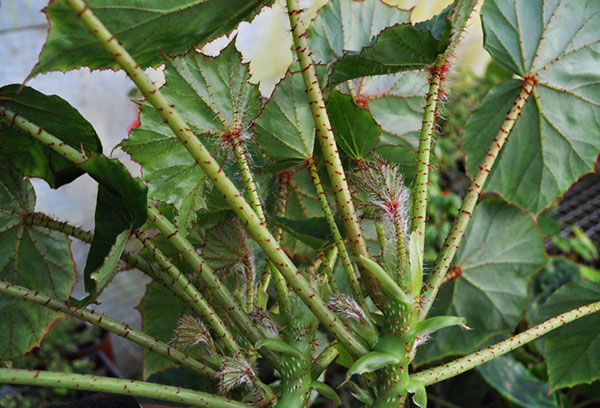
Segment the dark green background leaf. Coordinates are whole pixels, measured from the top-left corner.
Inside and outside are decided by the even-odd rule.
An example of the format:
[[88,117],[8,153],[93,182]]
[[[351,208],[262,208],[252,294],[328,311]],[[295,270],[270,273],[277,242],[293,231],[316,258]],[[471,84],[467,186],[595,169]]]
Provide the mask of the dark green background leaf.
[[[147,286],[146,294],[140,303],[137,308],[142,316],[142,330],[147,334],[165,343],[167,343],[174,338],[174,328],[178,319],[183,312],[185,307],[185,303],[159,282],[154,281]],[[142,351],[143,363],[143,378],[145,379],[153,374],[171,367],[176,366],[173,362],[163,357],[149,351],[143,347]]]
[[[0,88],[0,105],[4,105],[21,116],[62,140],[70,146],[78,150],[82,148],[87,152],[102,152],[101,143],[95,131],[88,121],[80,115],[78,111],[63,99],[55,95],[45,95],[34,89],[26,86],[17,94],[20,85],[14,84]],[[27,176],[43,178],[53,189],[72,181],[84,173],[81,169],[60,155],[28,135],[23,131],[7,122],[0,120],[0,158],[11,161],[15,166]]]
[[[75,264],[71,256],[69,239],[60,233],[27,224],[27,215],[33,212],[35,204],[35,195],[31,183],[11,168],[6,162],[0,165],[0,278],[34,290],[38,290],[58,299],[67,300],[76,281]],[[4,295],[0,296],[0,360],[10,360],[23,354],[40,343],[53,321],[62,314],[40,306]]]
[[327,109],[337,144],[351,159],[363,159],[367,157],[372,150],[378,143],[381,132],[380,128],[367,110],[357,105],[351,96],[335,91],[330,94],[327,103]]
[[[161,50],[171,55],[181,54],[196,46],[198,47],[215,38],[234,29],[240,21],[251,19],[264,6],[272,2],[263,0],[232,0],[225,2],[221,0],[143,0],[115,0],[108,3],[104,0],[87,0],[86,3],[142,68],[157,65],[162,62]],[[48,37],[39,59],[30,76],[54,70],[66,70],[86,66],[92,69],[115,67],[114,60],[88,31],[64,0],[54,0],[45,10],[50,22],[50,29]]]
[[[544,355],[547,361],[550,386],[551,390],[583,383],[588,383],[600,379],[600,318],[600,314],[596,313],[570,323],[564,327],[548,333],[545,338]],[[600,284],[588,282],[566,284],[555,292],[541,308],[537,319],[541,322],[546,319],[590,303],[600,301]]]
[[526,305],[528,296],[527,285],[532,275],[545,264],[545,256],[542,235],[531,218],[516,208],[499,201],[485,201],[476,207],[462,243],[457,253],[454,265],[462,269],[462,275],[453,281],[446,283],[442,288],[432,308],[433,315],[453,315],[467,318],[466,324],[474,330],[467,331],[457,328],[444,329],[433,336],[433,340],[421,347],[417,356],[419,364],[449,355],[464,354],[471,352],[490,336],[512,330],[517,324]]
[[477,367],[477,372],[483,377],[490,387],[492,387],[508,400],[524,408],[536,407],[537,408],[558,408],[558,406],[555,395],[549,393],[549,389],[548,385],[532,375],[526,368],[517,361],[511,355],[503,355],[481,366]]
[[430,32],[420,30],[409,24],[401,24],[386,29],[378,35],[375,42],[370,46],[362,49],[359,54],[347,54],[333,64],[332,72],[330,76],[330,83],[334,85],[350,79],[366,76],[389,74],[401,71],[421,69],[432,64],[439,53],[438,49],[440,45],[439,41],[434,38]]
[[426,95],[428,88],[427,73],[418,71],[396,73],[392,75],[367,77],[356,79],[340,85],[341,91],[351,95],[359,106],[366,108],[383,131],[380,140],[379,146],[385,145],[402,146],[410,150],[416,151],[418,146]]

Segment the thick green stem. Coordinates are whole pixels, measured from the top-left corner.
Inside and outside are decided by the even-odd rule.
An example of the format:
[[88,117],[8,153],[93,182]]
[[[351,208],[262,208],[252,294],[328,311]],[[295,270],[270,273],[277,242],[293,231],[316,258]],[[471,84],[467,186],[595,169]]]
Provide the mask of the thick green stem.
[[189,280],[162,252],[152,241],[149,237],[142,232],[138,231],[135,234],[142,243],[153,255],[166,272],[173,280],[173,285],[177,287],[177,293],[182,293],[184,297],[193,308],[213,330],[216,335],[222,340],[229,352],[234,353],[239,353],[241,349],[225,324],[211,306],[198,291],[197,289]]
[[408,272],[408,255],[406,243],[406,232],[404,226],[404,222],[402,214],[400,214],[399,210],[395,210],[393,216],[393,221],[396,238],[397,262],[397,275],[394,280],[398,283],[405,292],[409,293],[410,282],[409,281],[410,277]]
[[421,320],[425,318],[438,292],[444,277],[450,265],[459,246],[483,187],[491,169],[496,159],[514,126],[534,85],[534,79],[523,80],[522,88],[498,133],[491,143],[467,192],[457,216],[452,225],[451,230],[438,257],[434,268],[429,279],[422,298],[419,316]]
[[86,309],[79,306],[70,305],[66,302],[52,298],[38,291],[34,291],[11,283],[0,279],[0,293],[25,301],[33,303],[64,313],[93,324],[127,339],[182,366],[203,377],[209,379],[214,379],[215,371],[185,354],[153,338],[138,330],[131,328],[127,325],[123,324],[95,311]]
[[[144,259],[136,254],[124,251],[121,258],[131,266],[140,270],[153,278],[161,281],[175,293],[187,301],[193,309],[209,323],[215,332],[225,343],[232,353],[241,350],[222,321],[202,296],[197,289],[177,267],[171,263],[161,251],[141,232],[135,232],[137,236],[156,258],[170,277],[170,281],[166,279],[162,270],[157,271]],[[61,232],[87,243],[92,243],[93,233],[71,225],[66,222],[59,222],[42,213],[31,213],[26,221],[38,226]]]
[[135,396],[156,399],[169,402],[207,408],[249,408],[249,405],[226,398],[198,391],[176,387],[131,380],[80,374],[5,368],[0,368],[0,384],[11,384],[56,387]]
[[336,296],[340,294],[334,274],[334,269],[337,259],[338,254],[338,250],[337,246],[332,246],[325,252],[325,258],[321,264],[321,268],[324,272],[327,277],[329,286],[333,295]]
[[[308,44],[306,27],[301,19],[301,9],[297,0],[287,0],[288,13],[296,52],[301,68],[318,137],[326,166],[338,206],[338,210],[341,216],[350,245],[356,258],[361,255],[368,257],[368,250],[354,206],[329,119]],[[383,308],[383,298],[376,279],[365,269],[360,269],[365,281],[365,285],[373,301]]]
[[348,281],[350,285],[351,290],[354,297],[367,312],[366,302],[361,290],[360,285],[351,260],[345,244],[334,218],[333,214],[327,200],[316,166],[315,159],[312,157],[306,162],[322,209],[333,237],[336,246]]
[[337,347],[337,343],[338,342],[334,341],[327,346],[317,357],[312,367],[311,375],[313,379],[318,379],[319,377],[327,368],[339,355],[339,351]]
[[536,339],[553,330],[561,327],[575,320],[600,311],[600,302],[595,302],[569,311],[549,319],[514,336],[486,348],[443,365],[426,370],[412,375],[412,377],[422,382],[426,385],[437,383],[465,372],[518,348]]
[[241,172],[244,183],[246,187],[246,192],[248,196],[250,205],[261,221],[265,222],[266,220],[262,206],[260,196],[258,192],[258,186],[255,180],[249,165],[244,146],[242,140],[232,140],[233,149]]
[[437,67],[429,77],[430,85],[426,100],[426,104],[420,136],[420,140],[416,168],[416,175],[413,187],[412,214],[412,230],[416,232],[419,240],[418,247],[422,254],[424,250],[426,217],[427,211],[427,198],[428,181],[430,165],[430,154],[438,102],[439,102],[440,76]]
[[[250,234],[283,275],[286,280],[298,295],[333,336],[337,338],[349,352],[356,356],[365,354],[367,350],[327,307],[277,243],[265,224],[258,217],[241,193],[228,177],[216,161],[178,113],[175,106],[169,103],[160,91],[145,74],[136,62],[87,6],[83,0],[66,0],[80,20],[84,23],[92,34],[126,72],[149,102],[154,106],[161,117],[179,139],[243,222]],[[238,315],[238,311],[231,312]]]

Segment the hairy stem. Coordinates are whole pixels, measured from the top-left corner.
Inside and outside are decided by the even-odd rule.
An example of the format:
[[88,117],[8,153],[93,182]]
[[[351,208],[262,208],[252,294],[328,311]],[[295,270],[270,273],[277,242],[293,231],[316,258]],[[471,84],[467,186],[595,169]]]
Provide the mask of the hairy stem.
[[333,214],[329,205],[319,176],[314,158],[310,157],[306,162],[322,209],[333,237],[336,246],[348,281],[354,298],[364,307],[362,308],[368,311],[365,299],[362,293],[353,265],[342,237],[335,221]]
[[595,302],[569,311],[549,319],[514,336],[486,348],[443,365],[436,367],[414,374],[412,377],[428,385],[442,381],[460,374],[494,359],[500,356],[518,348],[536,339],[553,330],[561,327],[573,321],[583,317],[600,311],[600,302]]
[[[121,258],[129,265],[140,270],[153,278],[162,282],[177,295],[186,300],[191,307],[210,324],[215,332],[224,342],[231,352],[239,352],[239,347],[220,318],[202,296],[197,289],[177,267],[171,263],[161,251],[141,232],[137,230],[135,234],[157,259],[172,280],[167,279],[162,270],[155,271],[151,264],[137,254],[126,251],[122,253]],[[61,232],[87,243],[92,243],[93,233],[71,225],[66,222],[59,222],[42,213],[31,213],[26,220],[32,224]]]
[[177,287],[176,293],[183,294],[183,298],[187,300],[193,308],[214,331],[214,332],[223,342],[226,348],[232,353],[238,353],[241,349],[225,324],[218,315],[190,281],[163,253],[152,241],[147,235],[140,231],[136,231],[135,234],[142,243],[153,255],[158,262],[173,280],[173,285]]
[[383,256],[385,252],[386,241],[387,239],[385,232],[384,226],[382,222],[376,222],[375,226],[379,245],[381,253],[381,256]]
[[[301,9],[297,0],[287,0],[288,13],[296,52],[301,68],[317,133],[327,170],[332,184],[339,210],[349,242],[355,256],[362,255],[368,257],[367,247],[355,209],[330,123],[316,72],[308,45],[306,28],[301,19]],[[371,297],[378,306],[383,306],[383,299],[376,280],[366,269],[362,268],[361,273],[365,281],[365,285]]]
[[337,259],[338,254],[338,250],[337,246],[333,246],[327,250],[325,254],[325,258],[321,264],[321,268],[324,272],[327,277],[329,286],[333,295],[336,296],[340,294],[334,274],[334,269]]
[[430,163],[430,154],[438,102],[439,102],[440,76],[437,69],[434,69],[429,77],[430,85],[426,99],[426,103],[421,132],[416,167],[416,175],[413,187],[412,214],[412,230],[416,232],[419,240],[418,247],[422,254],[424,250],[426,216],[427,212],[427,193]]
[[241,219],[250,234],[283,275],[286,280],[303,301],[333,336],[339,340],[349,352],[356,356],[365,354],[368,350],[358,340],[336,317],[327,307],[277,243],[265,224],[258,217],[241,193],[228,177],[210,153],[192,131],[174,107],[144,73],[135,61],[87,6],[83,0],[66,0],[80,20],[85,24],[91,33],[125,71],[143,94],[186,148],[218,190],[222,194],[233,210]]
[[[156,207],[149,205],[148,210],[149,219],[161,232],[176,249],[180,252],[184,259],[196,273],[205,286],[205,290],[213,295],[250,341],[254,344],[265,336],[241,308],[231,294],[211,268],[197,252],[190,242],[185,239],[171,223],[168,219],[161,214]],[[276,362],[276,358],[270,351],[260,348],[261,352]]]
[[40,305],[56,311],[62,312],[100,327],[135,343],[176,363],[205,378],[214,380],[215,371],[185,354],[149,336],[142,332],[94,311],[74,305],[70,305],[66,302],[50,297],[38,291],[34,291],[11,283],[0,279],[0,293],[25,301]]
[[161,400],[175,403],[207,408],[249,408],[250,406],[243,403],[226,398],[198,391],[171,386],[162,385],[132,380],[80,374],[7,368],[0,368],[0,384],[14,384],[65,388],[136,396]]
[[421,320],[425,318],[438,292],[444,277],[460,244],[474,208],[491,169],[500,151],[513,128],[534,85],[534,80],[523,80],[522,88],[498,133],[491,143],[467,192],[457,216],[452,224],[451,231],[445,241],[423,294],[419,316]]

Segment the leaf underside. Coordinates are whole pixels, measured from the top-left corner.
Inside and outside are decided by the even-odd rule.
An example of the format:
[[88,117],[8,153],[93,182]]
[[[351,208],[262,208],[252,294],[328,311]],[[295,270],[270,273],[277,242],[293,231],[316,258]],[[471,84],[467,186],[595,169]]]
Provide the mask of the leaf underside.
[[[27,224],[27,215],[34,211],[35,195],[31,183],[4,162],[0,167],[0,279],[8,281],[34,290],[38,290],[61,300],[68,300],[76,279],[75,264],[70,251],[70,240],[63,234]],[[0,295],[0,338],[0,360],[10,360],[27,352],[33,347],[39,344],[54,320],[62,314],[40,306],[4,295]]]
[[[600,33],[600,3],[593,1],[576,2],[529,0],[491,0],[486,2],[482,10],[486,48],[497,62],[514,74],[526,78],[535,78],[536,84],[507,143],[491,171],[485,189],[497,192],[509,201],[534,214],[541,212],[583,174],[592,170],[600,150]],[[519,81],[513,80],[492,90],[468,122],[464,138],[468,172],[473,175],[493,139],[519,91]]]
[[[588,383],[600,379],[600,330],[600,313],[594,313],[547,334],[545,338],[544,356],[547,362],[550,387],[552,391],[564,387],[570,387],[577,384]],[[541,308],[537,318],[538,322],[587,304],[600,301],[600,284],[589,282],[568,283],[553,293]]]
[[418,349],[417,360],[419,364],[450,355],[465,354],[473,351],[492,335],[510,331],[517,325],[528,299],[527,285],[532,275],[544,265],[545,257],[542,236],[531,218],[516,208],[499,201],[485,201],[476,208],[454,263],[462,272],[461,276],[443,286],[432,308],[433,315],[452,315],[466,318],[466,324],[474,330],[467,331],[456,327],[444,329],[429,342]]

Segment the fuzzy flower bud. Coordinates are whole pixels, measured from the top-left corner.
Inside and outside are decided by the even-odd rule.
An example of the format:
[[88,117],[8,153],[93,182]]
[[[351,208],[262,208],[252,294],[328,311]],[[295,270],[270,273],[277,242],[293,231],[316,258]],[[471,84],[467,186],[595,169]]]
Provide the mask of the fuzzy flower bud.
[[240,356],[227,356],[223,358],[222,368],[216,373],[216,377],[219,378],[219,392],[223,395],[234,389],[244,385],[248,387],[253,391],[258,394],[255,385],[258,378],[254,368],[245,359]]
[[169,345],[179,350],[183,350],[203,342],[209,349],[211,353],[216,354],[215,347],[211,335],[202,322],[188,315],[183,315],[178,318],[175,328],[174,327],[175,336],[169,343]]
[[329,300],[328,305],[334,313],[339,315],[344,318],[352,319],[360,323],[366,323],[366,318],[364,312],[357,302],[352,298],[346,295],[339,295],[334,297]]

